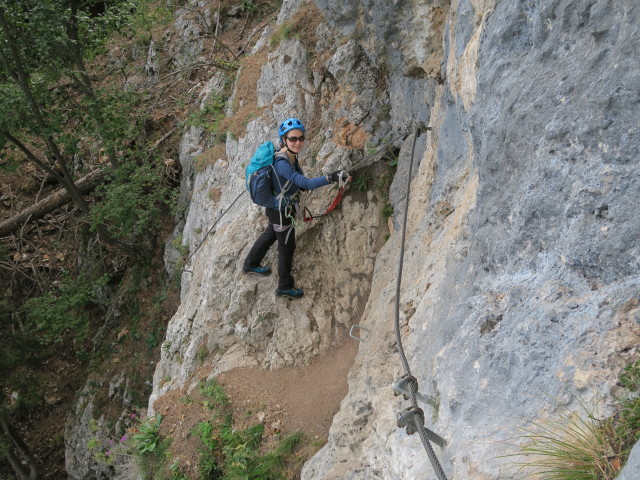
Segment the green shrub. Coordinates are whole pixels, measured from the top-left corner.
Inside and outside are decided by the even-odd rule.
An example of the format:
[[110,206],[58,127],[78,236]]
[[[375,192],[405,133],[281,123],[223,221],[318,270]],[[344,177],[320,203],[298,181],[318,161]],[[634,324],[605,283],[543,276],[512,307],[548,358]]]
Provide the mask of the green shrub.
[[114,238],[121,239],[132,244],[145,243],[149,238],[153,238],[163,223],[163,215],[166,211],[175,207],[176,192],[166,181],[164,175],[164,165],[158,159],[150,159],[140,164],[132,160],[124,163],[117,168],[111,176],[111,181],[102,185],[96,189],[96,194],[99,201],[92,209],[90,214],[91,224],[94,229],[100,224],[105,224]]
[[217,408],[221,409],[229,405],[229,401],[228,397],[225,392],[223,387],[214,379],[210,379],[202,382],[200,386],[200,390],[203,396],[210,398]]
[[273,450],[261,455],[259,449],[263,438],[264,428],[263,424],[255,424],[243,430],[234,430],[230,404],[223,388],[214,380],[208,380],[200,385],[201,393],[212,400],[207,406],[215,410],[215,415],[208,421],[199,423],[192,433],[201,439],[202,445],[199,467],[201,479],[218,478],[225,480],[274,480],[282,478],[282,473],[285,463],[302,439],[302,434],[298,433],[288,436]]
[[29,330],[38,338],[41,343],[46,344],[61,342],[67,332],[74,332],[76,339],[81,339],[85,336],[88,319],[86,308],[92,304],[98,304],[98,288],[106,283],[109,278],[106,274],[93,283],[84,273],[74,278],[67,272],[60,281],[57,287],[51,290],[40,297],[31,298],[23,305],[28,321]]
[[302,434],[298,433],[293,434],[283,439],[275,449],[263,455],[259,454],[259,448],[262,442],[264,428],[263,424],[256,424],[244,430],[233,430],[231,416],[226,416],[223,422],[219,423],[214,420],[207,422],[202,422],[195,428],[193,433],[201,439],[203,446],[200,461],[200,479],[219,478],[226,480],[274,480],[282,478],[282,471],[288,458],[302,439]]
[[11,392],[11,403],[7,411],[19,417],[29,416],[39,408],[43,403],[44,398],[43,391],[46,379],[44,376],[36,374],[22,372],[21,374],[15,374],[6,379],[6,383],[7,391]]
[[367,175],[363,174],[357,177],[353,184],[357,189],[358,191],[362,192],[367,190],[368,188],[369,178]]
[[178,461],[174,461],[174,462],[170,467],[170,475],[169,480],[190,480],[188,476],[182,472],[182,469],[179,462]]
[[189,115],[186,122],[190,126],[202,127],[215,136],[217,141],[225,141],[225,135],[219,132],[220,125],[225,116],[225,111],[227,100],[225,96],[216,93],[212,93],[203,107]]
[[381,215],[382,213],[383,218],[387,219],[393,215],[394,214],[394,210],[393,206],[389,203],[386,203],[382,209]]
[[168,456],[166,455],[171,443],[171,438],[163,438],[160,434],[160,427],[162,420],[162,415],[158,414],[153,418],[148,418],[138,426],[138,433],[132,436],[133,448],[129,453],[134,455],[139,468],[139,480],[153,480],[166,479],[169,474],[172,480],[180,479],[180,471],[172,468],[175,462],[170,466]]
[[243,0],[243,10],[255,13],[259,11],[259,7],[251,0]]

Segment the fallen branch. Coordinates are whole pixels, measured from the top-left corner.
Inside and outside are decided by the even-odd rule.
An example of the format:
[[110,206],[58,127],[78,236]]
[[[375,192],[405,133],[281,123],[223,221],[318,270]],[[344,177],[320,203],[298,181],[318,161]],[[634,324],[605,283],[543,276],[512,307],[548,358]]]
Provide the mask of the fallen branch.
[[178,128],[178,126],[176,126],[171,129],[158,140],[155,143],[151,148],[152,150],[157,148],[160,144],[172,135]]
[[239,50],[238,55],[242,55],[246,50],[253,37],[254,37],[257,32],[263,29],[267,26],[267,24],[274,20],[274,18],[270,17],[252,31],[243,47]]
[[[4,236],[16,230],[28,221],[38,219],[69,202],[71,198],[66,190],[59,190],[33,205],[27,208],[10,218],[0,223],[0,236]],[[88,193],[105,180],[107,170],[95,170],[76,182],[79,191],[83,194]]]

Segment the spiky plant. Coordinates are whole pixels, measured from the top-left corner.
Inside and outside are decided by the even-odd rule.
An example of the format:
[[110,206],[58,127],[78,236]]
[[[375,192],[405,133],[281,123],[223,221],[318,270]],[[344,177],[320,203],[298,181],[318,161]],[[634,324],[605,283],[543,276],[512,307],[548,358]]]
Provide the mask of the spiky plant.
[[530,427],[524,429],[524,442],[520,447],[519,455],[526,459],[518,463],[524,474],[523,478],[535,478],[547,480],[614,480],[621,467],[622,461],[619,454],[612,444],[613,436],[613,423],[611,419],[600,420],[582,404],[578,411],[564,411],[555,419],[537,421]]

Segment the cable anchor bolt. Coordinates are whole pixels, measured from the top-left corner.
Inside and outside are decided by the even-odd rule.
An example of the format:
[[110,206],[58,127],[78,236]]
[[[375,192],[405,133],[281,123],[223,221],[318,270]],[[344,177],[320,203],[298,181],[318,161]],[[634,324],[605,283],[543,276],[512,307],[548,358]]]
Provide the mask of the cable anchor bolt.
[[416,406],[412,406],[407,408],[400,413],[397,414],[397,426],[400,428],[406,428],[407,435],[411,435],[417,432],[419,428],[423,429],[428,439],[429,440],[442,448],[445,448],[447,444],[446,440],[434,432],[424,426],[424,414],[423,410]]
[[439,405],[438,399],[432,396],[425,396],[418,391],[418,383],[416,378],[411,375],[404,375],[391,385],[395,396],[402,394],[405,400],[409,400],[411,395],[411,388],[413,385],[416,398],[423,403],[437,409]]
[[354,332],[356,328],[362,331],[368,332],[371,330],[367,328],[357,325],[352,325],[352,326],[349,332],[349,336],[354,339],[360,341],[358,342],[362,342],[366,341],[363,338],[356,336]]
[[408,435],[412,435],[417,432],[415,416],[419,414],[420,421],[422,424],[422,418],[424,418],[423,410],[418,407],[412,406],[407,408],[400,413],[397,414],[397,424],[398,428],[405,428]]

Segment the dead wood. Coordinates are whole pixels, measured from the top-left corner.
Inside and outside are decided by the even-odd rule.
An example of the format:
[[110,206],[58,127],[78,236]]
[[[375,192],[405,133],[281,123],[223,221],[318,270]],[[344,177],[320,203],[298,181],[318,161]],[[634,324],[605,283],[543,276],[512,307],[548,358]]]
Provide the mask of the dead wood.
[[[8,219],[0,223],[0,236],[4,236],[15,231],[28,221],[38,219],[67,203],[72,200],[70,196],[66,190],[62,189],[52,194]],[[107,174],[107,170],[95,170],[76,182],[76,186],[83,195],[90,192],[103,182]]]

